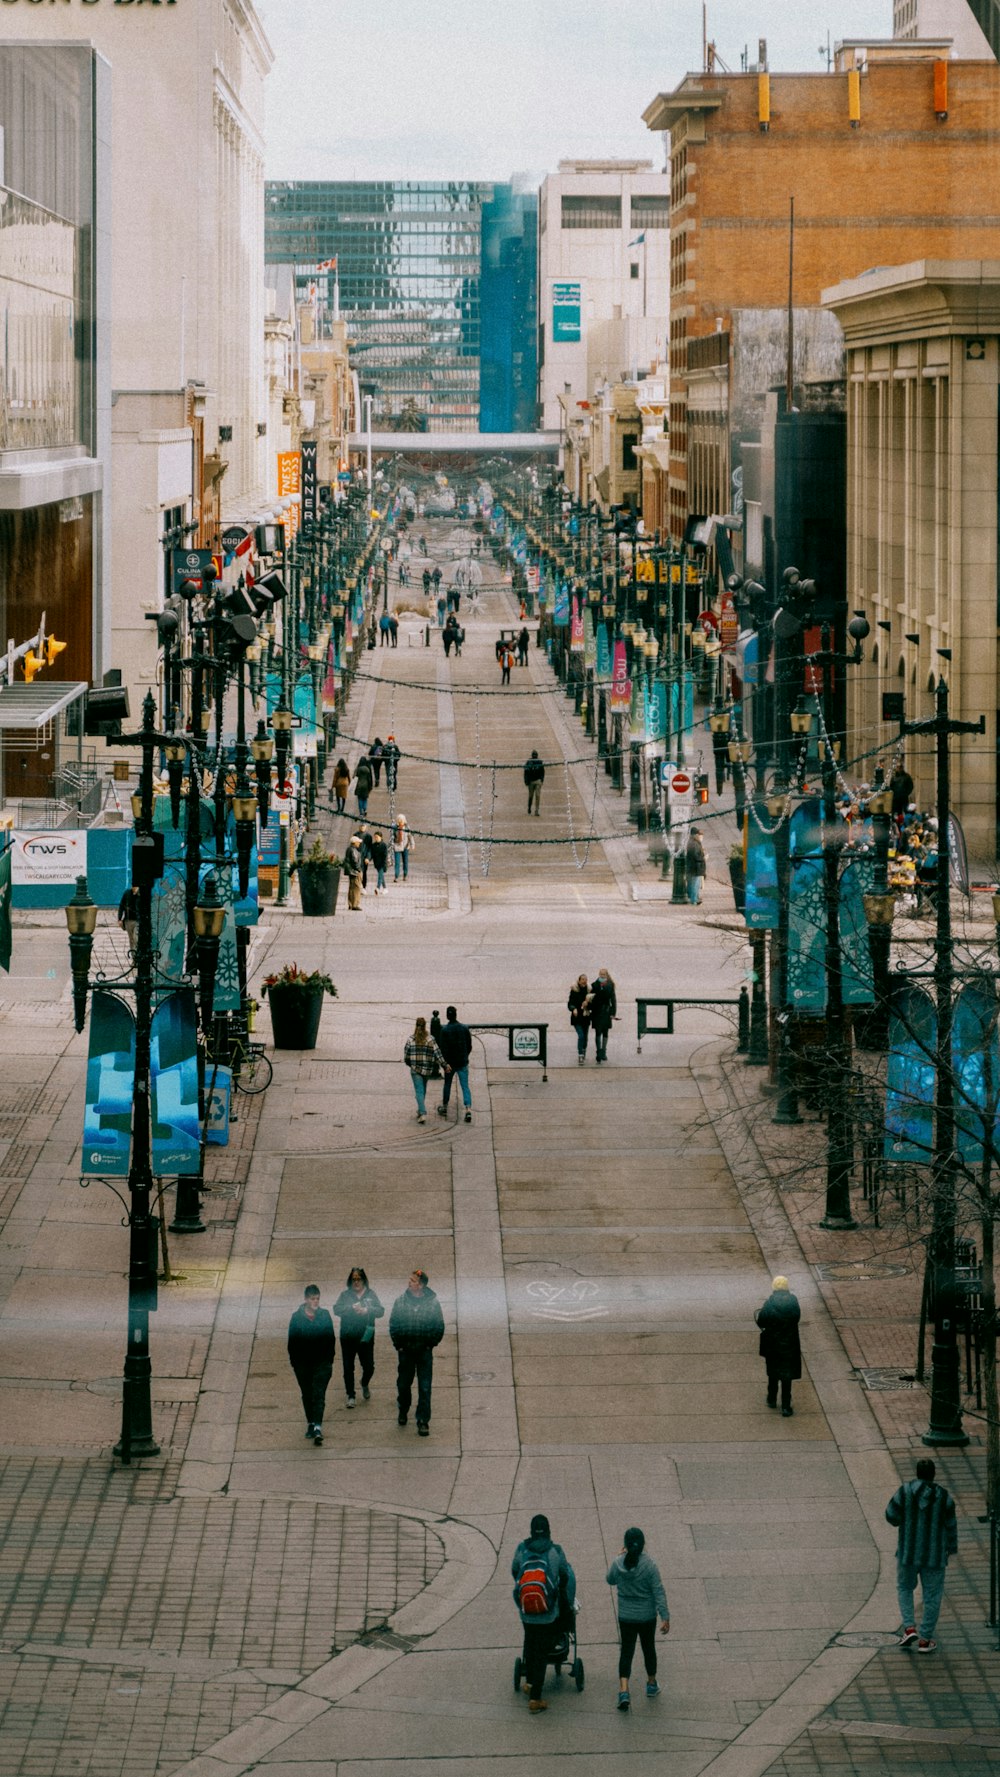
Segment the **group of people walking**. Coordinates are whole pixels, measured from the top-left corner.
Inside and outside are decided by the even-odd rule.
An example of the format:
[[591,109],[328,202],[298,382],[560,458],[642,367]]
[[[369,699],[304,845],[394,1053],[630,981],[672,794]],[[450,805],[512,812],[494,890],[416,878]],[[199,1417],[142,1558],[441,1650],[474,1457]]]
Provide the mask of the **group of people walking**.
[[393,795],[398,787],[400,750],[392,734],[384,741],[376,735],[367,753],[361,755],[353,772],[344,756],[337,759],[333,774],[333,786],[336,814],[344,814],[353,779],[359,815],[367,816],[367,805],[373,789],[380,787],[382,770],[385,769],[387,790]]
[[394,863],[393,881],[407,880],[410,859],[413,854],[413,838],[405,816],[399,815],[392,829],[388,843],[380,831],[373,831],[363,824],[352,836],[344,853],[343,868],[348,880],[348,911],[361,910],[362,896],[368,892],[369,865],[375,872],[374,894],[378,896],[386,891],[390,844]]
[[[356,1408],[356,1376],[359,1372],[362,1401],[369,1401],[375,1366],[375,1324],[386,1312],[363,1267],[353,1266],[331,1313],[321,1305],[321,1288],[313,1283],[306,1286],[302,1303],[291,1316],[287,1339],[289,1361],[298,1384],[306,1420],[306,1437],[318,1446],[324,1442],[323,1426],[327,1390],[332,1377],[336,1343],[333,1315],[339,1320],[341,1356],[347,1409]],[[418,1267],[411,1273],[406,1288],[394,1301],[389,1317],[389,1336],[397,1356],[397,1422],[401,1426],[407,1425],[414,1381],[417,1386],[416,1422],[419,1435],[429,1436],[434,1351],[445,1333],[443,1310],[424,1270]]]
[[404,1046],[404,1062],[410,1072],[417,1108],[417,1122],[426,1123],[426,1088],[429,1080],[442,1079],[442,1099],[436,1110],[441,1118],[447,1117],[452,1082],[457,1078],[461,1089],[465,1123],[472,1123],[472,1100],[469,1082],[469,1066],[473,1039],[469,1027],[459,1021],[455,1006],[447,1006],[446,1022],[442,1024],[437,1011],[433,1012],[429,1028],[425,1017],[416,1017],[413,1033]]
[[589,982],[586,974],[580,974],[570,990],[567,1005],[570,1015],[570,1022],[577,1036],[578,1065],[585,1066],[590,1029],[594,1030],[595,1046],[595,1061],[599,1065],[607,1062],[607,1045],[613,1022],[617,1020],[617,1005],[615,984],[607,968],[601,968],[594,982]]

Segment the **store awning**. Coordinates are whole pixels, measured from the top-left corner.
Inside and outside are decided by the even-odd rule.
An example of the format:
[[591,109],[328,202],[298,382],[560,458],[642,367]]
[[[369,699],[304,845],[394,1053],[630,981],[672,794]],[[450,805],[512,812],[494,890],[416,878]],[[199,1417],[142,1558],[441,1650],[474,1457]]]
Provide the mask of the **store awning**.
[[85,697],[89,687],[86,682],[64,682],[46,681],[0,685],[0,730],[41,730],[69,706]]

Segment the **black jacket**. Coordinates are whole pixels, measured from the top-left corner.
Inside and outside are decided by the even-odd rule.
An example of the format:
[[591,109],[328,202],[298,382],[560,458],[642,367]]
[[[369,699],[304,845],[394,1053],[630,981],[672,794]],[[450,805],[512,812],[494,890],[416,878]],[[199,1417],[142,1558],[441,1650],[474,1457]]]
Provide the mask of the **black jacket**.
[[571,1015],[571,1025],[577,1028],[584,1027],[589,1027],[592,1007],[586,1004],[591,999],[589,986],[574,985],[569,994],[567,1005]]
[[687,872],[689,876],[704,876],[706,872],[706,858],[702,842],[699,836],[692,835],[687,842],[686,855]]
[[320,1307],[312,1319],[306,1316],[303,1306],[299,1306],[290,1319],[287,1341],[289,1360],[294,1371],[307,1371],[332,1365],[335,1351],[335,1335],[331,1313]]
[[801,1354],[799,1334],[800,1306],[794,1295],[789,1291],[780,1290],[771,1294],[754,1316],[760,1330],[759,1355],[765,1359],[768,1372],[796,1379],[801,1378]]
[[371,861],[376,870],[386,870],[388,863],[388,848],[385,840],[377,840],[372,842],[371,849]]
[[617,1013],[616,992],[612,981],[603,982],[598,978],[591,985],[590,992],[593,1003],[591,1015],[591,1021],[595,1031],[609,1031],[613,1019]]
[[442,1025],[436,1039],[446,1064],[453,1069],[463,1068],[467,1065],[472,1049],[472,1038],[469,1027],[455,1019]]
[[524,783],[529,786],[535,782],[543,782],[545,777],[545,770],[544,763],[539,759],[530,758],[525,762],[524,771]]
[[[374,1335],[374,1322],[385,1314],[384,1306],[370,1286],[366,1286],[360,1297],[349,1285],[340,1294],[335,1302],[333,1311],[340,1320],[340,1332],[342,1341],[346,1338],[360,1342],[369,1342]],[[359,1303],[363,1312],[358,1311]]]
[[389,1330],[390,1338],[394,1348],[411,1350],[432,1349],[442,1340],[445,1331],[443,1313],[436,1293],[426,1285],[419,1296],[407,1289],[394,1302],[390,1315]]

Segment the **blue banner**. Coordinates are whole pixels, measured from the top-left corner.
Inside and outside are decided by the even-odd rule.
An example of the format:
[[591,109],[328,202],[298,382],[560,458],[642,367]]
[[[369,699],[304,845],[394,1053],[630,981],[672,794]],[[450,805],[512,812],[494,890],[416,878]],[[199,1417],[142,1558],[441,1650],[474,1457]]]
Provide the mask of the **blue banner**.
[[553,623],[557,626],[565,626],[569,624],[570,617],[569,606],[569,592],[567,583],[563,581],[556,581],[553,614]]
[[596,644],[597,652],[596,675],[599,680],[610,680],[612,673],[612,658],[611,641],[608,623],[602,622],[596,626]]
[[997,1142],[998,1130],[998,1097],[1000,1093],[1000,1040],[997,1029],[997,999],[992,977],[984,981],[972,981],[963,988],[955,1002],[952,1031],[952,1044],[956,1146],[966,1164],[977,1165],[982,1162],[984,1131],[992,1145]]
[[920,988],[905,986],[895,988],[890,1019],[885,1119],[884,1156],[889,1160],[927,1163],[932,1159],[934,1138],[935,1056],[937,1034],[936,1010],[930,996]]
[[747,811],[745,922],[750,929],[777,929],[779,922],[779,901],[775,842],[771,819],[763,802],[754,802]]
[[196,1176],[200,1170],[200,1137],[196,1016],[194,989],[183,988],[162,998],[153,1015],[151,1033],[151,1076],[152,1170],[155,1175]]
[[115,1177],[127,1177],[129,1168],[135,1062],[135,1026],[132,1010],[114,995],[97,988],[91,994],[88,1059],[86,1081],[81,1173]]

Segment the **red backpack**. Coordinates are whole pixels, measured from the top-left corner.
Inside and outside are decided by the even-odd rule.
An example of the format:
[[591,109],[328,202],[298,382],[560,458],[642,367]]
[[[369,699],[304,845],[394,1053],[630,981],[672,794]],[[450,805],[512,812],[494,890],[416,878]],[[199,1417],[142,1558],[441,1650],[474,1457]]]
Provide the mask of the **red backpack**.
[[556,1589],[544,1558],[530,1555],[525,1558],[517,1580],[516,1590],[519,1609],[524,1616],[538,1616],[550,1614],[555,1605]]

